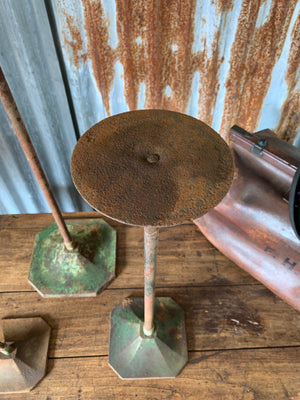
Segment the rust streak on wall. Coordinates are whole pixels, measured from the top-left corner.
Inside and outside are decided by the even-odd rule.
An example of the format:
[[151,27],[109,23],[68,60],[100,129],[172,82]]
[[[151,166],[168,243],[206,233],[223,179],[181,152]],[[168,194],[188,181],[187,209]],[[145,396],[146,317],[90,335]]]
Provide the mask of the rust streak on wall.
[[[193,54],[192,49],[194,38],[194,31],[196,0],[172,0],[162,3],[156,0],[141,3],[136,0],[130,0],[126,4],[121,0],[116,0],[117,8],[117,24],[119,43],[118,55],[124,68],[125,96],[130,109],[137,109],[138,95],[141,82],[145,83],[145,108],[161,108],[185,112],[189,102],[193,77],[195,72],[199,71],[201,75],[201,81],[199,107],[199,117],[208,124],[212,123],[214,108],[219,88],[218,73],[222,61],[219,55],[219,47],[220,31],[215,32],[212,48],[212,54],[209,58],[206,46],[203,51]],[[217,7],[220,13],[225,14],[220,23],[225,24],[227,14],[233,4],[219,0]],[[169,93],[165,92],[168,87]]]
[[267,20],[260,28],[255,27],[259,9],[263,2],[251,0],[243,2],[236,35],[234,43],[231,50],[230,65],[230,71],[226,81],[226,93],[224,105],[224,112],[221,125],[220,134],[225,135],[229,130],[230,126],[237,124],[250,131],[255,131],[258,124],[263,101],[268,91],[270,84],[272,75],[272,71],[281,54],[292,15],[296,4],[296,0],[273,0]]
[[296,89],[299,77],[296,75],[299,68],[300,58],[300,14],[298,17],[293,28],[291,36],[291,46],[289,51],[288,64],[285,76],[288,88],[288,96],[281,109],[281,118],[277,127],[276,128],[276,134],[281,138],[291,142],[293,141],[300,127],[300,88]]
[[144,32],[146,27],[143,8],[145,3],[138,0],[128,0],[125,2],[122,0],[116,0],[117,18],[117,31],[119,40],[118,51],[118,58],[122,64],[124,69],[125,95],[126,101],[130,110],[134,110],[138,108],[138,96],[140,84],[144,79],[144,62],[143,45],[145,42]]
[[287,63],[288,65],[287,70],[285,76],[288,86],[288,90],[290,91],[294,89],[297,83],[297,74],[300,62],[300,15],[299,15],[293,27],[291,35],[291,44],[289,52],[289,55]]
[[200,72],[199,104],[198,105],[198,117],[207,124],[211,126],[213,118],[213,112],[219,88],[218,74],[221,63],[219,56],[219,52],[218,45],[220,36],[220,32],[218,31],[214,33],[214,38],[212,46],[212,54],[209,58],[205,42],[205,49],[203,52],[199,52],[197,56],[198,61],[196,69]]
[[165,85],[163,81],[164,71],[165,65],[164,67],[162,57],[165,58],[162,54],[163,44],[161,34],[161,22],[160,18],[161,12],[161,2],[158,0],[151,0],[145,3],[145,19],[147,22],[147,30],[144,35],[146,41],[145,44],[145,52],[147,60],[145,63],[146,96],[145,97],[146,101],[145,108],[162,108],[162,103],[163,89]]
[[[179,1],[174,0],[167,2],[162,2],[160,17],[160,30],[157,36],[161,38],[161,56],[162,66],[161,70],[162,88],[162,108],[182,112],[186,111],[191,93],[191,88],[193,76],[195,69],[194,56],[192,50],[192,46],[194,38],[194,24],[196,1],[192,0],[185,0]],[[170,93],[166,93],[166,87],[169,87]]]
[[300,125],[300,90],[298,89],[289,95],[286,101],[285,101],[281,110],[281,118],[279,123],[276,129],[276,134],[281,138],[291,143],[292,143],[299,129]]
[[[161,2],[157,0],[142,2],[135,0],[124,1],[116,0],[117,10],[117,26],[119,42],[118,56],[124,67],[125,91],[125,98],[130,109],[137,109],[138,95],[141,82],[145,83],[146,108],[165,108],[183,112],[188,104],[194,68],[194,60],[192,52],[192,47],[194,31],[194,17],[196,0],[171,0],[167,2]],[[165,89],[170,86],[170,95],[165,95]]]
[[68,14],[62,9],[61,11],[65,18],[66,26],[67,29],[62,30],[64,41],[69,47],[66,47],[70,62],[79,68],[81,60],[84,62],[87,60],[87,54],[84,50],[82,35],[77,25],[74,17]]
[[[213,115],[218,93],[220,88],[219,77],[219,70],[223,61],[220,55],[220,51],[219,47],[220,41],[223,37],[225,35],[224,30],[227,22],[228,14],[232,9],[234,1],[218,0],[213,3],[216,3],[218,15],[221,15],[219,28],[215,30],[213,42],[211,48],[211,54],[209,57],[206,41],[204,44],[204,50],[195,56],[196,62],[196,68],[200,73],[199,103],[198,106],[198,118],[211,126],[213,121]],[[205,19],[202,23],[206,23]]]
[[114,75],[114,65],[116,58],[115,53],[108,43],[109,38],[109,34],[108,30],[109,24],[105,17],[103,7],[100,1],[95,1],[83,0],[84,12],[85,28],[88,39],[88,56],[91,60],[95,79],[99,90],[102,96],[103,103],[108,116],[111,113],[109,99],[109,94],[113,85]]
[[[203,15],[200,21],[195,21],[197,0],[150,0],[143,2],[136,0],[116,0],[117,24],[118,47],[113,50],[109,44],[109,23],[106,17],[101,0],[81,0],[83,5],[85,30],[87,43],[87,54],[84,50],[83,33],[76,20],[62,9],[71,38],[67,32],[63,32],[66,45],[71,48],[70,58],[77,69],[87,58],[91,60],[94,77],[101,95],[106,112],[110,116],[110,95],[113,85],[116,61],[120,61],[124,69],[124,96],[130,111],[139,107],[167,109],[186,113],[190,99],[193,80],[196,70],[200,73],[198,117],[209,125],[212,125],[216,101],[220,89],[219,70],[224,60],[219,52],[227,33],[229,12],[233,10],[234,0],[212,0],[214,16],[220,25],[203,29],[198,40],[203,40],[203,50],[193,53],[195,25],[207,23]],[[220,133],[225,139],[231,125],[237,124],[250,131],[255,131],[259,122],[263,102],[270,85],[274,66],[280,57],[297,0],[273,0],[269,11],[262,26],[256,26],[258,16],[266,0],[243,0],[234,42],[231,49],[230,67],[225,84],[226,91]],[[299,92],[296,88],[297,79],[296,74],[299,61],[299,17],[292,34],[292,42],[285,79],[288,85],[288,95],[282,107],[282,116],[277,128],[277,135],[291,141],[299,127]],[[139,93],[142,82],[145,87],[145,105],[139,105]],[[206,31],[214,35],[209,49],[205,35]]]

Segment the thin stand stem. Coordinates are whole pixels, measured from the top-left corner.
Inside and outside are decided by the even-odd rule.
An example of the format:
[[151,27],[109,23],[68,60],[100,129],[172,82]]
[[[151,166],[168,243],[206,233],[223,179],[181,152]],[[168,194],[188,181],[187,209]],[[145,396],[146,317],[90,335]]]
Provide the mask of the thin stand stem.
[[159,229],[156,227],[148,226],[144,228],[144,277],[145,281],[144,306],[144,325],[143,329],[146,336],[151,336],[154,331],[154,313],[155,291],[155,277],[156,271],[157,249],[158,245]]
[[0,70],[0,76],[1,80],[0,91],[0,98],[8,117],[12,125],[33,172],[50,208],[64,241],[65,246],[68,250],[72,250],[74,246],[73,245],[71,236],[67,228],[64,220],[49,185],[39,160],[26,129],[16,105],[11,92],[1,69]]

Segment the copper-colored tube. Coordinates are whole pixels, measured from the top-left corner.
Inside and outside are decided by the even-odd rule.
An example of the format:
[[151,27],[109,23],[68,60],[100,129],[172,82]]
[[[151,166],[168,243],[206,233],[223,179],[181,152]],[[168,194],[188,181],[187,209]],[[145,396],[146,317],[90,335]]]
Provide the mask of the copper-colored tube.
[[152,335],[154,331],[154,313],[155,291],[155,279],[156,269],[157,251],[158,243],[159,231],[157,227],[148,226],[144,228],[144,274],[145,282],[144,305],[144,334],[148,336]]

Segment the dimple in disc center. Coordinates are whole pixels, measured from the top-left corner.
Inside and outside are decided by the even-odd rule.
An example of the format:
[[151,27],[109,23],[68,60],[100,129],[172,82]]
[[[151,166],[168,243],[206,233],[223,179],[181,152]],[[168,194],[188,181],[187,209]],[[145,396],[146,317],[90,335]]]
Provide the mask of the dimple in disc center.
[[146,158],[147,162],[151,164],[153,164],[159,162],[160,158],[159,154],[154,153],[149,155]]

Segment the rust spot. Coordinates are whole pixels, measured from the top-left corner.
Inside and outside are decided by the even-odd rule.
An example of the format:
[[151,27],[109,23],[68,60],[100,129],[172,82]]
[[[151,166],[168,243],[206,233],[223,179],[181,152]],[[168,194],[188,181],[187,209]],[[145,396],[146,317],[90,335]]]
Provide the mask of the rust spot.
[[215,4],[219,13],[226,12],[232,11],[233,7],[234,0],[212,0],[212,3]]
[[168,335],[173,338],[178,340],[182,339],[183,336],[182,331],[182,326],[172,326],[168,331]]
[[165,306],[165,303],[162,307],[163,302],[160,302],[160,307],[156,310],[155,314],[155,318],[160,321],[165,321],[169,316]]
[[293,141],[300,127],[300,90],[296,89],[298,81],[297,72],[299,67],[300,53],[300,14],[298,17],[293,28],[291,36],[291,45],[287,64],[288,64],[285,77],[288,87],[288,95],[286,100],[283,105],[281,112],[281,118],[279,123],[275,130],[277,135],[281,138],[291,142]]
[[243,2],[238,24],[236,36],[231,50],[230,65],[230,71],[226,81],[226,93],[224,105],[224,111],[220,131],[222,135],[226,136],[231,126],[235,124],[239,125],[249,131],[255,131],[258,123],[262,105],[270,85],[272,71],[281,54],[288,29],[297,1],[273,0],[270,12],[267,21],[260,27],[256,28],[256,22],[261,4],[255,1]]
[[88,56],[91,60],[95,79],[99,90],[102,96],[103,104],[108,115],[112,114],[111,113],[109,99],[109,94],[112,89],[115,71],[114,68],[114,64],[116,60],[116,55],[114,51],[108,43],[109,37],[108,26],[109,28],[109,23],[105,17],[103,7],[100,1],[83,0],[84,12],[85,28],[88,40]]
[[123,309],[129,306],[133,303],[133,299],[131,298],[126,298],[122,300],[122,309]]

